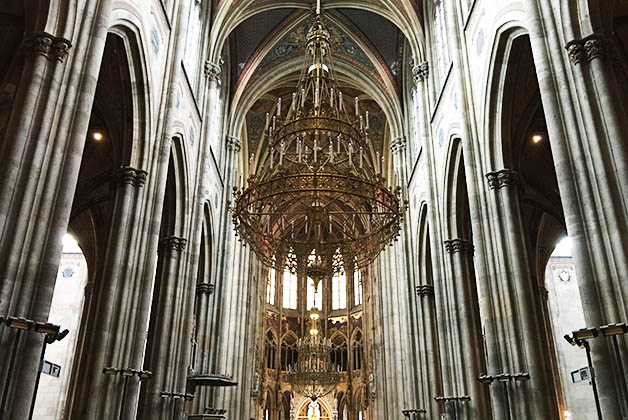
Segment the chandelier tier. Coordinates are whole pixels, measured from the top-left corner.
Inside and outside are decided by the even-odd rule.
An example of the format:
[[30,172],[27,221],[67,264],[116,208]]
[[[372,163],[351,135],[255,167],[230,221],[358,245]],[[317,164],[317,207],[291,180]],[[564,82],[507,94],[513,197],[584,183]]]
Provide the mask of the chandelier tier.
[[319,320],[320,316],[315,308],[313,309],[310,318],[311,324],[308,337],[300,338],[297,343],[298,361],[294,369],[288,372],[288,379],[292,386],[294,391],[309,398],[314,401],[330,393],[340,381],[340,373],[337,372],[332,365],[330,356],[332,348],[332,344],[330,340],[320,335]]
[[296,90],[288,98],[279,98],[272,115],[266,113],[266,126],[261,140],[268,139],[268,151],[243,190],[234,189],[233,220],[237,234],[249,244],[264,264],[272,266],[273,257],[292,251],[305,256],[313,250],[324,259],[321,266],[326,265],[337,248],[356,257],[359,265],[366,265],[380,253],[382,249],[398,235],[404,210],[400,197],[400,188],[387,187],[384,176],[383,159],[371,146],[368,111],[361,114],[359,98],[348,101],[337,83],[331,56],[331,38],[318,14],[306,40],[306,58]]

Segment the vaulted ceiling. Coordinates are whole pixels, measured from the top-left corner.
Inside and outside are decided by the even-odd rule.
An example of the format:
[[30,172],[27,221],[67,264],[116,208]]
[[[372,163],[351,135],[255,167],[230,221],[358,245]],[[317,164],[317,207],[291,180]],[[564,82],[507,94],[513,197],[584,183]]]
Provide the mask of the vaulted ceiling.
[[[232,28],[224,42],[228,50],[230,76],[230,134],[243,139],[243,156],[252,157],[252,170],[267,152],[262,134],[266,111],[271,113],[278,97],[290,95],[298,80],[305,52],[305,37],[313,22],[312,1],[223,1],[215,4],[218,8],[214,20],[225,29]],[[408,62],[417,55],[416,36],[422,34],[416,3],[378,0],[357,3],[323,0],[323,20],[332,37],[332,53],[341,86],[348,96],[358,96],[371,116],[371,124],[377,132],[373,152],[385,157],[391,138],[401,134],[401,121],[404,71],[407,72]],[[413,34],[414,40],[408,39],[407,33]],[[416,28],[409,31],[408,26]]]

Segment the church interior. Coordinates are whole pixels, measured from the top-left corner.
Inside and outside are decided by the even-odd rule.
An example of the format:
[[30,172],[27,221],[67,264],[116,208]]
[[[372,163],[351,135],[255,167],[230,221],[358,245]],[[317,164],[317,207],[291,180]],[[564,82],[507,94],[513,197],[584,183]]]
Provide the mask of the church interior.
[[3,0],[0,5],[0,282],[0,420],[628,420],[628,0]]

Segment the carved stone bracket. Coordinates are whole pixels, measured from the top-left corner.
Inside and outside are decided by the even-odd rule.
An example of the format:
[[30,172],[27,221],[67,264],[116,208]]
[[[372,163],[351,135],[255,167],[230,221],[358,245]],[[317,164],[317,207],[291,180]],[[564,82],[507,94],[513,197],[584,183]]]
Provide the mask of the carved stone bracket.
[[208,59],[204,64],[204,74],[209,80],[217,83],[221,83],[221,74],[222,70],[220,65],[210,62]]
[[215,285],[207,283],[198,283],[196,287],[197,294],[204,294],[211,295],[213,294],[215,289]]
[[164,238],[160,242],[161,248],[170,251],[176,251],[180,252],[185,250],[187,243],[187,239],[182,238],[173,236]]
[[391,150],[393,154],[398,152],[402,152],[406,148],[406,144],[407,142],[405,137],[399,137],[397,138],[392,140],[391,143]]
[[445,248],[446,252],[450,254],[457,253],[461,253],[474,254],[474,248],[473,244],[469,241],[465,239],[461,239],[457,238],[458,239],[453,239],[444,241]]
[[503,169],[501,170],[487,173],[486,176],[488,183],[490,189],[500,189],[504,187],[512,187],[521,188],[521,180],[519,174],[515,171],[507,169]]
[[114,173],[114,178],[118,183],[132,185],[140,188],[144,186],[147,178],[148,172],[144,170],[138,169],[133,168],[128,166],[122,166]]
[[570,59],[574,65],[585,62],[590,62],[597,58],[605,59],[615,57],[615,45],[613,41],[600,34],[593,34],[582,39],[575,39],[567,43],[565,47]]
[[421,297],[428,296],[433,296],[434,294],[434,286],[429,284],[422,284],[424,285],[419,285],[415,287],[416,294]]
[[227,146],[228,150],[233,151],[237,153],[241,150],[241,141],[239,138],[231,136],[227,136]]
[[412,67],[412,71],[415,83],[418,84],[427,80],[429,76],[429,62],[425,61]]
[[69,54],[70,49],[72,45],[70,41],[64,38],[59,38],[45,32],[39,32],[34,34],[31,40],[32,50],[34,54],[41,55],[51,60],[62,62],[66,59]]

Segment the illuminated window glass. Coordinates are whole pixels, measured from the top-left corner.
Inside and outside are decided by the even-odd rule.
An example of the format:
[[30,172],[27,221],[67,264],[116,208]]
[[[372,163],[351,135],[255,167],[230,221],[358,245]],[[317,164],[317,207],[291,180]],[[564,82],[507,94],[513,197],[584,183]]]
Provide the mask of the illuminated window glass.
[[357,258],[354,262],[354,277],[353,275],[354,283],[354,303],[356,306],[362,304],[362,297],[363,293],[362,288],[362,279],[361,272],[357,263]]
[[343,258],[338,249],[332,260],[333,273],[332,282],[332,310],[343,309],[347,307],[347,281]]
[[291,249],[286,259],[283,276],[283,307],[290,309],[297,309],[297,261],[296,256]]
[[266,300],[267,303],[273,305],[275,304],[276,277],[275,263],[275,259],[273,256],[273,263],[271,268],[269,268],[267,281]]
[[320,283],[317,290],[315,287],[313,278],[308,277],[307,282],[307,310],[311,310],[314,306],[318,309],[322,309],[322,288]]

